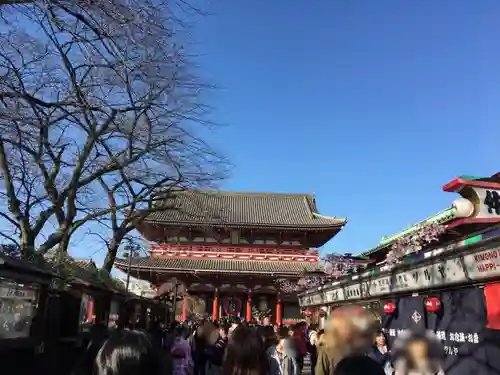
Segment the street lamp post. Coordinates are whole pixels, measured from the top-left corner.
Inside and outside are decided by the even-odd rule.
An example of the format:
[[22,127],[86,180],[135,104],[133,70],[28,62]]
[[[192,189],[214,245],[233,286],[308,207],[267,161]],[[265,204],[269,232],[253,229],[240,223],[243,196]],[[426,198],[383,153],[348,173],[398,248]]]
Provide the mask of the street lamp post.
[[137,249],[137,245],[134,246],[133,244],[128,244],[125,248],[126,252],[122,255],[128,258],[127,272],[126,285],[126,289],[127,293],[129,291],[130,279],[130,275],[133,257],[134,258],[140,255]]

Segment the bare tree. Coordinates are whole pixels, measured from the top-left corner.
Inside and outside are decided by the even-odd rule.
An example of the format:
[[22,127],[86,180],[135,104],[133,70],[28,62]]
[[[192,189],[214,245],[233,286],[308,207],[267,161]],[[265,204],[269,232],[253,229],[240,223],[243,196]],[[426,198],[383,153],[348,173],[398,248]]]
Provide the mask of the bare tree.
[[[204,103],[204,93],[212,87],[203,83],[197,75],[186,47],[188,24],[182,20],[194,10],[183,1],[145,0],[110,0],[98,1],[40,0],[29,4],[8,5],[1,8],[0,39],[0,171],[3,182],[1,216],[13,229],[14,234],[1,231],[3,237],[18,243],[24,257],[37,252],[43,253],[56,246],[65,251],[74,232],[90,221],[106,219],[110,223],[113,260],[120,242],[132,229],[135,222],[141,219],[152,193],[160,187],[177,188],[205,186],[221,177],[221,166],[226,164],[200,137],[200,128],[212,125],[207,120],[208,107]],[[49,234],[40,242],[43,233]]]
[[[110,273],[115,261],[120,245],[124,243],[137,243],[138,239],[133,231],[151,213],[158,211],[179,209],[176,207],[168,204],[170,196],[183,189],[207,187],[224,177],[222,164],[213,162],[215,155],[210,154],[210,163],[207,164],[207,160],[199,160],[198,156],[202,156],[206,156],[208,152],[204,151],[200,155],[193,153],[182,162],[171,160],[164,160],[164,155],[159,158],[165,162],[155,168],[149,163],[145,163],[142,168],[133,170],[123,169],[113,178],[109,175],[99,180],[103,193],[107,198],[108,206],[107,210],[99,209],[99,231],[89,230],[89,234],[97,235],[104,242],[107,254],[103,264],[103,269]],[[169,166],[175,166],[175,170],[170,170]],[[91,210],[88,215],[93,215]],[[208,165],[212,166],[207,170]]]

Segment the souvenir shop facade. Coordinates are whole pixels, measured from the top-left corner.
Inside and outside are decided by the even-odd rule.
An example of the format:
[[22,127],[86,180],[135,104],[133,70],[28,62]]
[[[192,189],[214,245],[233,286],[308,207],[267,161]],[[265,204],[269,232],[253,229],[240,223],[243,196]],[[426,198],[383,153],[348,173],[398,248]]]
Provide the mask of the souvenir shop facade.
[[372,270],[360,275],[350,276],[343,280],[302,294],[298,297],[301,308],[313,313],[321,310],[328,313],[337,307],[349,304],[369,306],[378,316],[391,344],[404,329],[433,330],[442,341],[446,355],[445,372],[452,375],[466,375],[471,373],[485,375],[500,374],[500,228],[492,228],[486,231],[445,247],[436,248],[421,254],[419,262],[394,268],[390,271],[381,270],[378,274]]

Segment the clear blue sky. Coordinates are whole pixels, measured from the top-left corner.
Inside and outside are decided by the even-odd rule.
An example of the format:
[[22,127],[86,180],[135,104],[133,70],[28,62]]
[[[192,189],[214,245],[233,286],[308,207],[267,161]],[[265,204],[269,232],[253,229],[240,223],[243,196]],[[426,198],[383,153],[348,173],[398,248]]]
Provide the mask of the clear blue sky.
[[391,234],[450,205],[457,196],[440,191],[443,185],[459,174],[488,175],[500,170],[498,141],[500,134],[500,1],[440,0],[402,1],[398,0],[356,1],[255,0],[251,1],[217,0],[210,7],[213,16],[203,19],[197,35],[203,54],[199,61],[204,74],[222,87],[216,98],[217,120],[228,125],[217,133],[217,145],[227,153],[236,166],[233,177],[223,187],[235,190],[316,193],[320,212],[326,215],[348,216],[349,224],[325,249],[331,251],[360,251],[376,245],[382,236]]
[[344,252],[359,252],[375,246],[383,235],[390,235],[449,206],[457,196],[441,191],[441,186],[460,174],[489,175],[500,170],[498,141],[500,133],[500,0],[440,0],[403,1],[399,0],[355,1],[256,0],[252,1],[216,0],[206,7],[213,15],[202,20],[195,33],[202,55],[198,60],[202,74],[221,87],[211,101],[216,108],[215,120],[226,125],[210,138],[235,164],[234,174],[222,187],[229,190],[315,193],[321,214],[349,218],[348,226],[325,247],[325,251]]

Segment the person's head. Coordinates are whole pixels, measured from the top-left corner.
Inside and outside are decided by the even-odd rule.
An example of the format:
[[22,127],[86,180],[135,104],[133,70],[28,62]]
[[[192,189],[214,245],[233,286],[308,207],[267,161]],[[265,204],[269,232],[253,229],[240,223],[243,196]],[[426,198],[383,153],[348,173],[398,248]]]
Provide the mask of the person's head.
[[220,334],[220,330],[212,324],[211,323],[207,325],[206,330],[206,334],[205,339],[206,337],[206,342],[208,345],[212,345],[216,343],[221,337]]
[[407,345],[407,351],[408,355],[412,361],[416,363],[424,361],[429,357],[429,344],[423,339],[418,338],[409,342]]
[[229,334],[229,330],[230,326],[227,324],[222,324],[221,326],[220,324],[219,331],[220,337],[225,340],[226,339],[228,339]]
[[177,324],[174,329],[173,331],[174,337],[179,337],[184,338],[188,336],[188,327],[182,324]]
[[281,327],[278,332],[278,335],[280,339],[284,339],[291,336],[289,332],[290,332],[289,328],[285,327]]
[[276,351],[281,354],[284,353],[285,353],[287,346],[287,342],[286,338],[280,338],[277,343],[276,347]]
[[162,359],[161,354],[158,349],[153,346],[152,342],[147,334],[143,332],[124,329],[116,332],[108,339],[105,342],[99,351],[95,361],[96,375],[158,375],[166,373],[165,363]]
[[384,370],[381,365],[369,357],[362,355],[357,356],[349,356],[339,361],[339,363],[334,367],[333,375],[383,375],[385,374]]
[[277,335],[276,335],[272,326],[261,326],[263,327],[259,327],[258,331],[261,336],[263,341],[266,348],[266,349],[274,345],[276,345],[277,341]]
[[378,330],[375,336],[375,345],[379,347],[381,347],[386,346],[387,342],[384,332]]
[[269,364],[264,342],[256,329],[239,325],[233,332],[229,341],[223,363],[222,370],[222,375],[232,375],[236,374],[243,375],[267,375],[269,371]]
[[196,335],[197,340],[210,344],[212,344],[216,342],[219,337],[219,330],[215,327],[213,323],[208,321],[205,321],[197,327],[195,337]]
[[391,352],[391,359],[395,363],[396,371],[403,373],[413,370],[421,373],[426,372],[433,373],[437,372],[444,358],[444,348],[439,338],[431,331],[422,332],[417,331],[406,330],[399,334],[393,345]]
[[373,339],[375,330],[375,326],[373,316],[363,308],[358,306],[346,306],[335,309],[332,313],[326,327],[324,340],[327,346],[332,352],[335,352],[335,357],[343,359],[343,355],[355,353],[364,352],[367,348],[373,344]]
[[312,331],[317,331],[318,329],[318,325],[313,323],[314,324],[310,324],[309,326],[309,330]]

